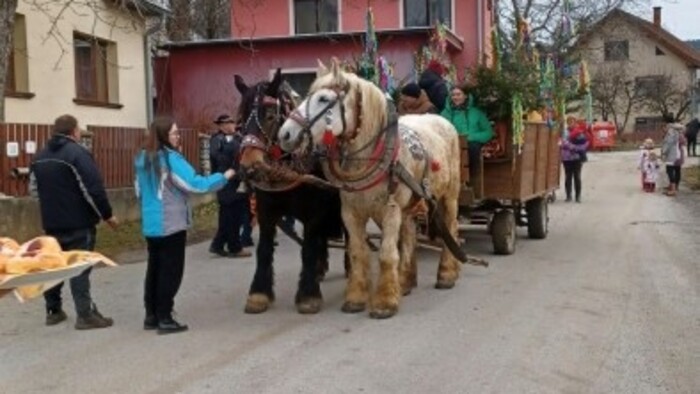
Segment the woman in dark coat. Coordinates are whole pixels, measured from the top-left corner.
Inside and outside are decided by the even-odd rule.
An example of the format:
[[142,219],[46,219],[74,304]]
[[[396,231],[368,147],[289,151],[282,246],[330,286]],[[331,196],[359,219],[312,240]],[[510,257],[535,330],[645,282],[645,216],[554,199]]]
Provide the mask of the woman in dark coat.
[[449,91],[447,85],[442,76],[445,74],[444,66],[434,61],[429,64],[427,68],[421,75],[418,82],[419,87],[425,91],[429,99],[435,106],[439,112],[442,112],[445,106]]

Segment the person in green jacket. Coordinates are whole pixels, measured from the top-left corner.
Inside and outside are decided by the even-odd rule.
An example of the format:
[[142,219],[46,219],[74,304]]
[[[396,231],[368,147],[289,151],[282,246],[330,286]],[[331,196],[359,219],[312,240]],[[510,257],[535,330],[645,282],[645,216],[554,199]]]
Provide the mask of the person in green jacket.
[[[459,135],[467,139],[468,143],[469,163],[476,163],[480,160],[482,147],[494,137],[494,133],[486,114],[474,105],[474,97],[467,94],[466,88],[456,86],[451,89],[450,96],[441,115],[453,124]],[[475,165],[470,165],[470,174],[473,177],[477,175],[475,172],[478,167]]]

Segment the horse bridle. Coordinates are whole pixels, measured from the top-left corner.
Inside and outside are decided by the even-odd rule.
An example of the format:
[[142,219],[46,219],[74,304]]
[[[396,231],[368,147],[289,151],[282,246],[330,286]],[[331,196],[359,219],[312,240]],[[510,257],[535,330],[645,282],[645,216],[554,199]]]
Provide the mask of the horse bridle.
[[349,86],[340,87],[339,86],[329,88],[331,91],[335,92],[336,96],[314,116],[311,117],[309,104],[318,92],[311,93],[307,99],[306,114],[302,114],[298,109],[294,109],[289,115],[288,117],[302,127],[301,134],[311,140],[311,129],[321,118],[326,117],[326,122],[330,124],[331,109],[337,104],[339,104],[340,114],[342,125],[342,130],[340,135],[346,138],[347,124],[345,117],[346,111],[344,101],[345,98],[349,89]]
[[283,104],[284,99],[276,98],[269,96],[265,94],[261,95],[262,86],[258,86],[253,104],[249,115],[242,126],[243,133],[249,134],[249,126],[251,122],[254,122],[254,126],[257,130],[264,140],[263,142],[266,148],[269,149],[273,143],[275,137],[271,137],[262,125],[259,118],[259,112],[260,108],[270,107],[275,106],[275,120],[280,126],[285,117],[285,112],[289,114],[291,107],[291,103],[287,103]]

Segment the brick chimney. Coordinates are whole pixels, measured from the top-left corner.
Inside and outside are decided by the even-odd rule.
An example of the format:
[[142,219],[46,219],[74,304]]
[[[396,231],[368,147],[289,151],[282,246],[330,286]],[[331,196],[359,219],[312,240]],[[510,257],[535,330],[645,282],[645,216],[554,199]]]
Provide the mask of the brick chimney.
[[661,27],[661,15],[662,7],[656,6],[657,7],[653,7],[653,22],[656,27]]

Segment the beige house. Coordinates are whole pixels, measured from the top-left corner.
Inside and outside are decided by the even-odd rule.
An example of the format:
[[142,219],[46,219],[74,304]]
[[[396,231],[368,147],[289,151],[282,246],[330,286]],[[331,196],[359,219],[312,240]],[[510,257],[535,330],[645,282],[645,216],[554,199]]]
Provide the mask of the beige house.
[[[624,92],[623,80],[629,89],[633,104],[624,132],[638,130],[653,130],[659,127],[661,113],[648,108],[641,96],[652,96],[659,97],[670,94],[669,90],[691,94],[691,105],[685,110],[682,121],[698,115],[698,104],[697,89],[700,78],[700,53],[691,46],[674,36],[662,27],[661,7],[654,7],[654,21],[650,22],[621,10],[614,10],[594,26],[589,33],[582,37],[577,47],[583,58],[587,61],[591,78],[605,81],[606,90],[612,91],[617,87],[620,92],[616,104],[618,123],[622,123],[629,99]],[[599,105],[595,105],[594,117],[600,119],[605,117],[600,110]],[[668,112],[674,112],[680,109],[682,105],[671,105]],[[608,120],[614,121],[608,112]]]
[[10,57],[6,95],[6,122],[11,123],[52,123],[56,116],[67,112],[77,116],[82,125],[104,125],[130,127],[143,127],[147,125],[150,102],[147,88],[150,72],[148,65],[149,54],[146,43],[146,18],[164,10],[148,1],[133,0],[137,8],[119,9],[113,0],[99,0],[91,7],[80,6],[85,2],[76,3],[62,11],[61,3],[42,2],[44,9],[39,9],[21,0],[18,6],[14,31],[14,46]]

